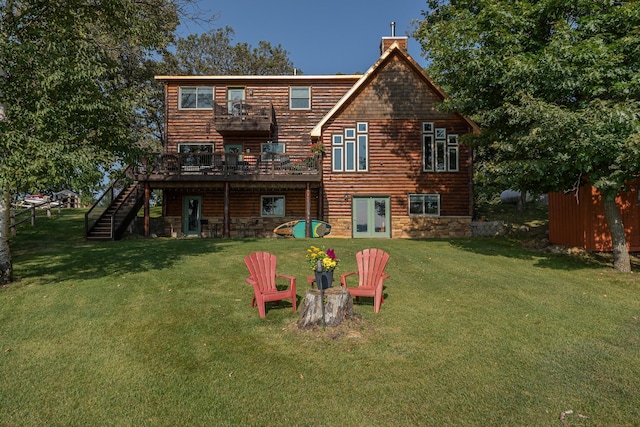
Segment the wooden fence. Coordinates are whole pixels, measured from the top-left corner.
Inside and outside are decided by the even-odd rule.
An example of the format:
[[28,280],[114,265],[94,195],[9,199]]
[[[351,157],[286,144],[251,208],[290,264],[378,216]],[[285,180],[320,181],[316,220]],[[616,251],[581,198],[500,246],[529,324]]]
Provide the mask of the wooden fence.
[[[17,235],[17,226],[30,221],[32,228],[36,223],[36,217],[40,214],[41,216],[46,214],[47,217],[51,217],[51,211],[52,209],[51,202],[44,202],[39,204],[35,204],[20,211],[16,211],[10,208],[9,223],[10,234],[14,237]],[[60,204],[58,204],[57,209],[59,214],[61,209]]]

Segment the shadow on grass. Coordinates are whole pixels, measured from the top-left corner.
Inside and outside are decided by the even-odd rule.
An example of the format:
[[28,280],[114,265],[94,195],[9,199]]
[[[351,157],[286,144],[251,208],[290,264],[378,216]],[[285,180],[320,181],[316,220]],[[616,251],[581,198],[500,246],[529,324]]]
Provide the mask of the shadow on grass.
[[151,239],[137,238],[106,242],[88,242],[84,240],[84,210],[69,209],[56,214],[49,218],[38,219],[35,227],[27,226],[20,228],[17,235],[10,240],[10,244],[14,266],[15,279],[30,279],[35,282],[46,283],[72,279],[90,279],[113,275],[164,269],[179,264],[184,258],[222,251],[229,241],[206,239]]
[[486,256],[496,256],[534,261],[534,266],[551,269],[564,270],[598,269],[612,266],[602,260],[588,256],[578,256],[546,252],[542,250],[523,247],[521,242],[504,238],[485,238],[478,237],[471,239],[453,239],[447,241],[454,247],[466,251]]
[[182,259],[192,256],[197,256],[222,251],[223,242],[202,239],[196,240],[186,240],[162,239],[154,240],[140,239],[136,240],[109,242],[84,242],[73,247],[62,248],[58,251],[24,253],[13,259],[19,261],[16,275],[18,279],[33,279],[46,278],[46,282],[74,279],[90,279],[103,277],[109,275],[114,275],[165,269],[180,263]]

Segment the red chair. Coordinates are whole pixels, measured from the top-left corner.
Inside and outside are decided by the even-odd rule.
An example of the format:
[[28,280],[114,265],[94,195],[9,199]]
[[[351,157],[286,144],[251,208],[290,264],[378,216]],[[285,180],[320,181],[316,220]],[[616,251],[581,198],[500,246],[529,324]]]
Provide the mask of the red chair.
[[[276,274],[276,264],[277,260],[275,255],[265,252],[254,252],[243,259],[249,271],[250,276],[244,280],[254,287],[254,297],[252,301],[252,308],[257,302],[260,317],[264,318],[266,314],[265,303],[272,301],[279,301],[291,298],[294,312],[296,311],[296,278],[280,274]],[[278,290],[276,287],[276,278],[283,278],[289,280],[289,288],[285,290]]]
[[[383,292],[383,286],[384,280],[390,276],[384,272],[385,267],[389,258],[389,254],[380,249],[364,249],[356,254],[356,258],[358,271],[341,274],[340,277],[341,286],[349,291],[352,296],[356,297],[356,301],[359,301],[359,296],[374,297],[374,312],[378,313],[381,305],[384,301]],[[359,276],[359,282],[357,287],[347,287],[347,277],[356,274]]]

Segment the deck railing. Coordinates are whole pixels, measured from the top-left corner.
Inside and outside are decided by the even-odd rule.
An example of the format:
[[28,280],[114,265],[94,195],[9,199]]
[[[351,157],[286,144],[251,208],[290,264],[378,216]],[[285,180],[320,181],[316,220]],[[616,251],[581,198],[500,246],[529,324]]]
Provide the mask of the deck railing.
[[254,101],[248,102],[244,100],[228,100],[221,103],[217,102],[214,103],[214,119],[244,118],[249,119],[263,120],[271,122],[273,118],[273,107],[271,101]]
[[259,153],[244,154],[234,153],[168,153],[162,154],[138,167],[139,173],[154,175],[159,174],[169,175],[176,174],[186,175],[191,174],[218,175],[290,175],[319,174],[321,169],[321,157],[318,153],[314,153],[305,158],[292,158],[288,155],[282,153],[263,152]]

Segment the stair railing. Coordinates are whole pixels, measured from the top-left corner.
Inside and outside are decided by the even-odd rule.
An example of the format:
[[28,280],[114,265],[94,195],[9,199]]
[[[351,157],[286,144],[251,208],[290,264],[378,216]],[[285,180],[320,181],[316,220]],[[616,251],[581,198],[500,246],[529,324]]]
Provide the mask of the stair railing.
[[[126,225],[128,225],[131,219],[137,214],[143,194],[143,190],[137,184],[133,191],[128,192],[123,200],[118,205],[115,210],[111,215],[111,222],[110,227],[112,240],[121,238],[125,230]],[[128,210],[121,215],[125,207]],[[116,221],[119,216],[120,214],[120,221]]]
[[[85,214],[85,238],[88,238],[90,232],[114,201],[133,181],[130,177],[131,173],[129,173],[132,167],[128,166],[122,177],[118,178],[98,199],[90,209]],[[110,238],[114,237],[114,232],[113,215],[111,221],[111,233]]]

